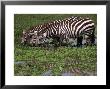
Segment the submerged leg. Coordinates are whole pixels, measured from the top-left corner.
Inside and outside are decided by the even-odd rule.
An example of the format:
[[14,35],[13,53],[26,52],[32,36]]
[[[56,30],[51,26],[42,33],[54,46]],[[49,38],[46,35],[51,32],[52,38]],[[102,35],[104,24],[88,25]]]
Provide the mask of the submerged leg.
[[77,47],[82,47],[82,44],[83,36],[81,36],[77,38]]

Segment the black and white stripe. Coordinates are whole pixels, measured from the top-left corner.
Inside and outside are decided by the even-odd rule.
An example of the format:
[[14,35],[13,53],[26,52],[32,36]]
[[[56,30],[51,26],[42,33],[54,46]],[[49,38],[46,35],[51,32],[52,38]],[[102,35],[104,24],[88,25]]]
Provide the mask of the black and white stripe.
[[92,42],[90,43],[94,43],[95,35],[94,37],[95,26],[94,22],[91,19],[82,17],[72,16],[74,17],[67,18],[63,20],[55,20],[55,21],[40,25],[34,27],[28,30],[26,33],[28,33],[28,35],[36,35],[36,38],[33,39],[36,39],[36,43],[35,41],[36,45],[40,39],[40,38],[44,37],[42,38],[51,38],[56,39],[56,37],[58,41],[60,41],[64,39],[68,39],[70,38],[77,39],[77,43],[78,45],[82,45],[82,39],[84,39],[86,35],[86,37]]

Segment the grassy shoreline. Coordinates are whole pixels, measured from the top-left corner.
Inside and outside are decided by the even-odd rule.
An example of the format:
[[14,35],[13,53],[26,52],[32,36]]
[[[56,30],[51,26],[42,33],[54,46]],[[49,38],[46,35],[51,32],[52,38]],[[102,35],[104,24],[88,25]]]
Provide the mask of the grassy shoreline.
[[[48,50],[45,50],[40,48],[36,48],[30,49],[30,48],[26,50],[22,50],[20,54],[20,50],[16,50],[16,52],[14,53],[18,54],[19,52],[19,55],[15,57],[16,61],[25,61],[25,65],[15,65],[15,75],[19,75],[23,76],[27,75],[32,76],[36,75],[38,76],[47,71],[51,69],[54,76],[55,75],[59,75],[63,72],[73,72],[73,70],[76,70],[82,73],[85,71],[87,72],[91,72],[95,73],[96,71],[97,62],[96,57],[97,57],[96,52],[96,46],[92,47],[78,48],[73,47],[75,48],[65,47],[60,47],[56,50],[55,51],[51,50],[52,51]],[[76,75],[78,75],[77,73]],[[81,73],[80,75],[82,75]]]

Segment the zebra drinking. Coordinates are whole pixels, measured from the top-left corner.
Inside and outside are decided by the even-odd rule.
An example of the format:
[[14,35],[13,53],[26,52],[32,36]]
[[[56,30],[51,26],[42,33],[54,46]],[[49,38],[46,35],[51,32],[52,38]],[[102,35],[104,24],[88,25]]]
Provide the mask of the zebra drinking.
[[95,25],[93,21],[89,18],[84,17],[72,16],[72,17],[61,20],[55,20],[55,21],[43,24],[33,27],[28,30],[23,32],[22,43],[34,44],[36,45],[40,44],[44,42],[45,44],[45,41],[43,40],[48,39],[53,38],[51,39],[56,40],[60,44],[64,41],[62,40],[66,40],[67,43],[69,39],[72,38],[75,40],[76,38],[77,40],[77,46],[82,46],[82,40],[84,39],[86,40],[86,44],[94,44],[95,38],[95,33],[94,35],[95,29]]

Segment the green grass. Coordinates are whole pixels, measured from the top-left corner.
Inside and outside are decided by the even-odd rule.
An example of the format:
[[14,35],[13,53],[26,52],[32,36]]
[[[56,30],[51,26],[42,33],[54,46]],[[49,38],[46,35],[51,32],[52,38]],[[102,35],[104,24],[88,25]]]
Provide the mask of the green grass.
[[[68,47],[58,47],[57,49],[51,48],[44,48],[36,47],[24,46],[21,44],[20,44],[22,33],[22,31],[27,29],[33,26],[47,22],[54,21],[52,20],[62,19],[68,17],[73,16],[75,15],[69,14],[58,14],[60,15],[55,14],[51,15],[52,14],[39,15],[41,14],[35,15],[34,15],[16,14],[15,13],[14,20],[14,44],[15,42],[14,49],[14,56],[15,62],[23,61],[25,63],[23,64],[16,64],[14,65],[14,69],[15,75],[20,76],[37,76],[41,75],[45,72],[49,70],[51,70],[53,75],[55,76],[60,75],[65,72],[70,72],[77,76],[92,74],[96,75],[97,69],[97,47],[95,46],[89,47],[91,46],[79,48],[73,47],[74,48]],[[88,17],[94,20],[95,24],[97,24],[97,20],[96,22],[97,16],[94,14],[86,14],[88,15],[83,14],[79,14],[74,16],[81,16]]]

